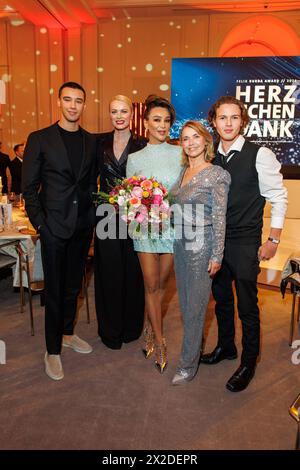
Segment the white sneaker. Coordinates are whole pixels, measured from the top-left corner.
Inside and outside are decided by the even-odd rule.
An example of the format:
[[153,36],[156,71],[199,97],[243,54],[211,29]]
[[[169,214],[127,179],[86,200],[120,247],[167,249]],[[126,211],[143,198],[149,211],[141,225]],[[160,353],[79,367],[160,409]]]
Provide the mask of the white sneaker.
[[194,378],[194,375],[192,375],[184,369],[178,369],[172,380],[172,385],[180,385],[190,381]]
[[45,365],[45,371],[46,373],[51,379],[56,380],[60,380],[64,378],[64,374],[61,361],[60,355],[52,354],[48,354],[46,351],[44,359]]
[[68,337],[66,340],[66,336],[63,336],[63,339],[62,344],[64,347],[68,347],[72,349],[77,352],[85,354],[91,353],[93,350],[91,346],[85,341],[80,338],[76,335],[73,335]]

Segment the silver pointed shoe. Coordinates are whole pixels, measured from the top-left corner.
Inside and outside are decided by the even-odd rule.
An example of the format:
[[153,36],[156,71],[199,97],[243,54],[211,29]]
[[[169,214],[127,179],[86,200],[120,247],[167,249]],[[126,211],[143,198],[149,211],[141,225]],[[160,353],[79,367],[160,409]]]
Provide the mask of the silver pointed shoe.
[[194,376],[194,375],[191,374],[184,369],[178,369],[175,374],[172,380],[172,385],[181,385],[193,380]]

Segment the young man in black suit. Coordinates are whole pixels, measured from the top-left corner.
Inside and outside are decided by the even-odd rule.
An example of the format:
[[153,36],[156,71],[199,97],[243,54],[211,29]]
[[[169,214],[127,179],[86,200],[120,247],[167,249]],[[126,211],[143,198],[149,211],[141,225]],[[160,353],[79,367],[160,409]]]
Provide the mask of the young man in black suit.
[[2,181],[2,194],[7,194],[8,192],[8,184],[6,170],[10,168],[10,160],[9,155],[6,154],[1,151],[2,146],[2,142],[0,142],[0,174]]
[[[257,292],[257,278],[259,271],[259,262],[271,259],[276,254],[287,208],[287,192],[282,180],[281,166],[273,152],[266,147],[258,146],[246,140],[242,134],[249,121],[247,110],[241,101],[231,96],[224,96],[215,102],[209,112],[208,120],[219,137],[218,151],[214,163],[221,166],[231,174],[231,183],[228,198],[225,245],[222,267],[213,279],[212,290],[216,303],[215,311],[218,323],[218,342],[216,348],[210,353],[202,355],[201,362],[210,365],[215,364],[225,359],[237,359],[237,350],[235,345],[234,302],[232,280],[235,284],[239,317],[242,323],[242,347],[241,364],[225,385],[230,392],[240,392],[248,386],[254,375],[260,348],[260,325]],[[266,200],[272,205],[270,233],[267,240],[261,243],[263,220],[263,213]]]
[[10,170],[12,179],[11,190],[13,192],[18,195],[22,193],[22,169],[24,150],[25,145],[26,144],[22,143],[14,146],[14,149],[15,157],[10,163]]
[[31,222],[40,234],[45,282],[45,327],[47,351],[45,355],[45,371],[53,380],[61,380],[64,375],[60,357],[62,345],[81,353],[89,353],[93,350],[90,345],[74,334],[74,327],[78,296],[81,285],[85,262],[92,236],[95,219],[95,212],[92,201],[92,194],[96,189],[96,175],[95,171],[96,155],[96,138],[79,126],[79,120],[85,106],[86,93],[82,86],[73,82],[66,82],[59,88],[58,105],[60,109],[60,120],[49,127],[30,134],[25,148],[22,178],[24,198],[27,212]]

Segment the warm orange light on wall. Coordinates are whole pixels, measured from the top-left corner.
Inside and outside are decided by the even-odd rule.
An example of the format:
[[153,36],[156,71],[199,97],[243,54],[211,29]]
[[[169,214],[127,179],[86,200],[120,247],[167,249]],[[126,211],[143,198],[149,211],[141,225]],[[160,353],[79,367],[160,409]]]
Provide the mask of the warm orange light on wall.
[[300,55],[300,39],[294,30],[286,23],[271,15],[260,15],[248,19],[235,26],[229,33],[224,40],[219,52],[219,56],[224,57],[257,56],[288,55]]

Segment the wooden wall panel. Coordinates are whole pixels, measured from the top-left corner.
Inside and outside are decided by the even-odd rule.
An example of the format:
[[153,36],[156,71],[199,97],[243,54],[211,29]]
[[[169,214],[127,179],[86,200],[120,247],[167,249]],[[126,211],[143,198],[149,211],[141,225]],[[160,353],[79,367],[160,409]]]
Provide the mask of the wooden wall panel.
[[38,128],[47,127],[52,120],[51,96],[50,91],[51,87],[50,82],[50,62],[49,47],[58,48],[56,47],[61,47],[61,43],[55,44],[50,44],[48,34],[41,33],[40,28],[36,26],[35,31],[35,41],[34,50],[32,51],[35,61],[35,75],[34,79],[36,98],[36,108],[38,123]]
[[[124,68],[125,64],[124,43],[124,37],[122,33],[121,21],[111,21],[99,24],[98,40],[100,45],[101,51],[98,64],[99,83],[98,88],[99,98],[101,103],[100,120],[100,126],[101,130],[105,130],[110,129],[110,123],[108,115],[108,104],[111,97],[118,93],[127,94],[128,92],[123,86],[125,69]],[[118,44],[123,46],[118,48]]]
[[[7,26],[5,22],[1,22],[0,25],[0,79],[4,79],[8,76],[9,70],[7,48]],[[10,117],[6,115],[8,108],[7,104],[0,107],[0,140],[2,143],[2,151],[7,153],[9,149],[7,144],[10,143],[9,132],[11,126],[10,121]],[[6,83],[6,100],[8,103],[8,83]]]
[[181,45],[180,57],[204,57],[208,56],[209,42],[209,15],[202,15],[204,16],[184,18],[184,34],[183,41]]
[[[158,18],[134,20],[129,31],[132,39],[129,47],[127,47],[126,64],[126,73],[130,79],[131,91],[131,96],[136,101],[142,101],[146,98],[148,94],[153,93],[169,98],[170,96],[170,88],[164,90],[159,89],[161,85],[166,85],[170,86],[171,66],[172,57],[176,57],[180,56],[180,45],[182,41],[183,29],[183,23],[181,19]],[[136,67],[135,71],[132,70],[132,66]],[[133,90],[138,91],[134,96]],[[147,67],[152,65],[152,70]]]
[[230,31],[233,27],[242,21],[247,19],[251,16],[255,16],[256,15],[242,14],[215,14],[210,16],[209,34],[209,38],[208,57],[217,57],[223,41],[226,36]]
[[35,43],[34,40],[34,30],[31,25],[25,25],[21,27],[9,27],[9,41],[8,48],[10,64],[10,72],[11,76],[9,100],[9,107],[11,115],[11,146],[25,140],[28,134],[37,128],[36,105],[36,99],[34,83],[31,81],[35,79],[35,59],[33,53]]
[[49,78],[51,92],[50,96],[51,116],[51,122],[55,121],[59,119],[59,113],[57,105],[58,93],[59,88],[65,80],[64,65],[64,59],[63,55],[64,49],[61,47],[53,47],[54,42],[62,41],[62,30],[58,29],[48,29],[49,51],[49,60],[50,64],[49,68],[49,72],[50,80]]
[[100,125],[100,106],[102,106],[102,101],[100,98],[98,87],[98,79],[99,73],[97,72],[98,62],[98,35],[97,26],[94,25],[82,27],[82,55],[81,59],[82,77],[82,83],[87,93],[86,109],[83,114],[82,121],[82,125],[92,132],[98,132]]
[[67,70],[67,81],[73,81],[81,83],[82,82],[81,63],[82,52],[81,41],[81,28],[72,28],[67,31],[66,50],[66,58],[67,66],[66,64]]
[[[295,32],[296,35],[300,36],[300,11],[298,10],[299,11],[285,12],[281,12],[275,15],[277,17],[288,24],[288,25],[292,27]],[[298,55],[300,55],[300,50],[299,48]]]

